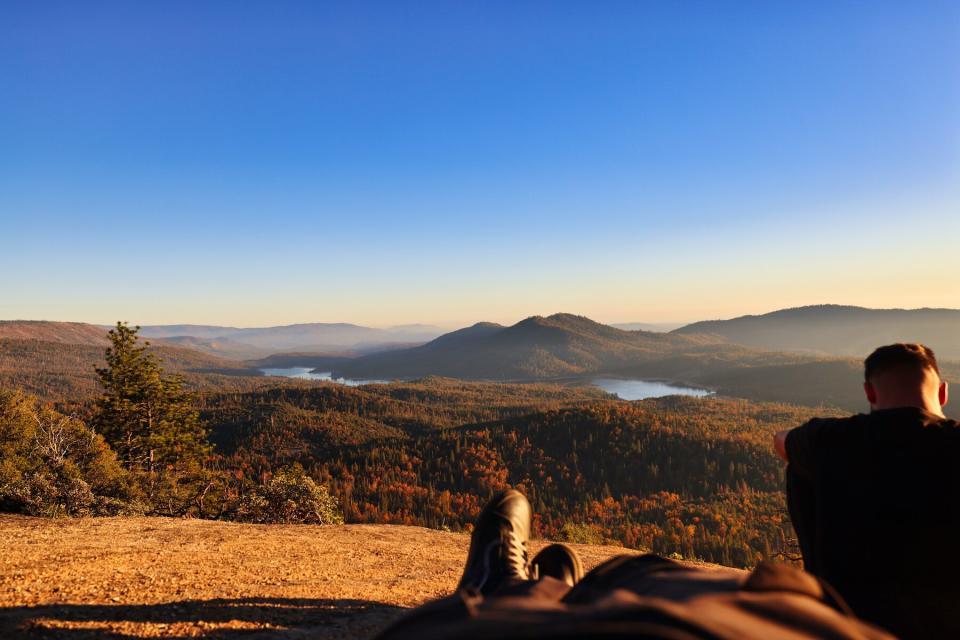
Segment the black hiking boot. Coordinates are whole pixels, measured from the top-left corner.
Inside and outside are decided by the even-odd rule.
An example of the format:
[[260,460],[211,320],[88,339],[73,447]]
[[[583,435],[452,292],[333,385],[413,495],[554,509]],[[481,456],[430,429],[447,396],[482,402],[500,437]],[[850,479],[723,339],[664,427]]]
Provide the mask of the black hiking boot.
[[515,490],[508,490],[494,496],[484,509],[476,521],[464,572],[457,589],[472,588],[487,596],[504,584],[514,580],[529,580],[527,546],[531,527],[532,511],[529,503],[523,494]]
[[540,579],[549,576],[557,579],[572,587],[584,576],[583,566],[576,552],[571,548],[562,544],[551,544],[540,551],[530,563],[531,579]]

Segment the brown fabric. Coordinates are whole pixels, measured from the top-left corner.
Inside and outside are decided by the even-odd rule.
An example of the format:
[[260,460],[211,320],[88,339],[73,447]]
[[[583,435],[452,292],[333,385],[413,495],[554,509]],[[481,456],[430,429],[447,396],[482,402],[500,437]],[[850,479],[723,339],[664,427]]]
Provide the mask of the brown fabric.
[[729,570],[708,570],[693,568],[655,556],[618,556],[592,571],[569,592],[564,584],[551,579],[510,585],[488,598],[465,591],[418,608],[379,636],[383,640],[414,638],[425,640],[499,638],[661,638],[666,640],[816,638],[880,640],[893,637],[833,607],[818,580],[795,569],[781,565],[763,564],[750,574]]

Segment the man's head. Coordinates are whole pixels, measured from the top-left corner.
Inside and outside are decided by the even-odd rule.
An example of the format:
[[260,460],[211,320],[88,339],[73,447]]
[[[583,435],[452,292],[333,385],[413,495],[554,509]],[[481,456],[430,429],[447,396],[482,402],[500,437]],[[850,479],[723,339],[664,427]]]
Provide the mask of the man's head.
[[932,350],[921,344],[900,343],[877,348],[865,361],[865,378],[864,389],[872,410],[906,407],[917,407],[942,416],[942,406],[946,404],[948,397],[947,384],[941,380],[935,356]]

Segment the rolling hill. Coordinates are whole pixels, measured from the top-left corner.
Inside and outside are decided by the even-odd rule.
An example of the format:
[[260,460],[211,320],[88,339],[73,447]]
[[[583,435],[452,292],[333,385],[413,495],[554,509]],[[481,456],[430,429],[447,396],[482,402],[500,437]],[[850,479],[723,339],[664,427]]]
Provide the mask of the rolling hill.
[[227,338],[206,338],[191,336],[173,336],[164,338],[148,338],[153,344],[169,344],[191,349],[216,357],[238,360],[247,360],[272,355],[272,351],[268,349],[261,349],[254,346]]
[[108,341],[106,336],[107,328],[84,323],[70,322],[40,321],[8,320],[0,320],[0,339],[25,340],[36,340],[55,343],[93,345],[106,345]]
[[[434,375],[471,380],[586,380],[598,374],[629,378],[665,380],[707,387],[725,396],[817,407],[822,406],[857,412],[868,410],[862,392],[862,364],[855,358],[762,349],[730,342],[724,335],[702,333],[625,331],[565,313],[545,317],[533,317],[509,327],[484,322],[440,337],[420,347],[379,353],[344,361],[333,367],[335,376],[372,379],[408,379]],[[942,373],[948,381],[960,378],[960,364],[946,360],[941,362]],[[957,416],[957,407],[948,406],[947,414]]]
[[[37,353],[60,350],[65,353],[73,351],[77,354],[97,354],[96,361],[102,359],[104,348],[110,344],[107,336],[108,328],[84,323],[41,321],[0,321],[0,340],[6,349],[0,352],[9,354],[15,351],[26,353],[33,351]],[[248,368],[238,361],[214,356],[192,348],[189,341],[151,341],[151,349],[171,368],[178,371],[217,371],[233,373],[250,372]],[[71,345],[75,347],[93,347],[73,350],[51,345]],[[30,349],[26,345],[37,343],[36,349]]]
[[[530,381],[586,381],[597,375],[644,379],[657,379],[703,386],[727,396],[860,411],[867,409],[862,396],[859,358],[826,355],[829,339],[840,352],[839,335],[872,336],[870,345],[895,338],[878,336],[870,318],[934,318],[926,326],[949,327],[944,322],[960,312],[929,310],[893,313],[848,307],[808,307],[743,319],[697,323],[670,333],[623,330],[570,314],[532,317],[510,326],[482,322],[438,337],[423,345],[371,353],[356,349],[282,353],[243,363],[202,349],[204,340],[233,346],[233,338],[153,337],[153,347],[172,370],[185,374],[194,389],[257,389],[272,385],[287,386],[288,381],[258,378],[261,368],[311,366],[341,377],[364,379],[410,379],[439,376],[469,380]],[[104,328],[80,323],[0,321],[0,384],[19,386],[46,399],[75,401],[97,393],[93,365],[101,362],[106,341]],[[944,329],[941,342],[926,339],[942,355],[941,368],[946,380],[960,380],[960,363],[951,360],[950,336]],[[179,324],[166,331],[192,330],[205,336],[221,328]],[[294,335],[309,335],[319,324],[303,328],[280,327]],[[800,348],[804,336],[820,341],[819,348]],[[735,338],[743,343],[776,343],[779,348],[734,343]],[[368,330],[350,325],[336,325],[348,335],[355,329]],[[756,335],[744,330],[743,326],[761,326]],[[834,326],[823,318],[847,318]],[[400,330],[414,332],[425,330],[420,325]],[[948,415],[957,415],[956,408],[948,406]],[[853,340],[843,348],[852,350]]]
[[[11,328],[8,323],[0,323],[0,387],[19,388],[50,402],[71,403],[87,399],[100,393],[94,366],[103,366],[107,332],[102,328],[78,323],[44,323],[36,322]],[[168,371],[184,375],[192,388],[218,389],[249,388],[266,383],[268,379],[252,377],[260,376],[260,372],[237,361],[218,357],[192,349],[164,343],[153,343],[150,348],[161,360]],[[6,337],[11,335],[30,336],[18,338]]]
[[338,375],[359,378],[407,378],[436,375],[469,379],[510,380],[538,379],[577,376],[604,371],[614,371],[638,362],[661,358],[680,352],[698,352],[723,348],[724,340],[713,337],[676,335],[641,331],[626,331],[598,323],[584,317],[560,313],[548,317],[534,316],[508,327],[492,323],[481,323],[446,334],[422,346],[373,354],[345,362],[334,371]]
[[863,358],[877,346],[898,342],[921,342],[933,348],[941,359],[960,359],[960,310],[946,309],[871,309],[852,306],[830,305],[818,305],[781,310],[761,315],[749,315],[732,319],[697,322],[674,330],[673,335],[710,334],[740,344],[758,348],[848,356]]
[[308,323],[284,326],[253,328],[241,328],[204,325],[159,325],[142,327],[140,333],[145,338],[173,341],[216,355],[241,359],[257,359],[281,352],[321,353],[351,350],[367,352],[408,346],[425,342],[442,334],[444,330],[426,325],[406,325],[382,329],[366,327],[344,323]]

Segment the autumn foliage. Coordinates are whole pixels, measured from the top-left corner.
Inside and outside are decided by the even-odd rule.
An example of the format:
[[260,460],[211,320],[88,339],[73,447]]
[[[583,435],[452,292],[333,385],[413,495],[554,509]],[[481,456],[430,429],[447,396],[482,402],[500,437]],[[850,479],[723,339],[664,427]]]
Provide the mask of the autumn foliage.
[[[770,436],[775,430],[799,424],[814,415],[813,410],[743,401],[673,397],[634,403],[586,396],[556,387],[532,385],[489,385],[432,379],[418,383],[374,386],[355,389],[340,387],[227,395],[211,398],[204,412],[227,466],[244,478],[258,479],[280,465],[296,462],[331,488],[349,522],[413,524],[467,531],[491,493],[513,485],[527,493],[536,511],[535,534],[549,538],[611,543],[742,566],[780,555],[793,546],[782,490],[782,469],[769,448]],[[489,387],[498,387],[499,404],[473,403],[470,398],[482,400]]]

